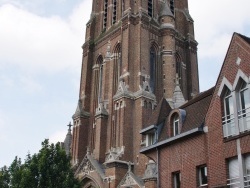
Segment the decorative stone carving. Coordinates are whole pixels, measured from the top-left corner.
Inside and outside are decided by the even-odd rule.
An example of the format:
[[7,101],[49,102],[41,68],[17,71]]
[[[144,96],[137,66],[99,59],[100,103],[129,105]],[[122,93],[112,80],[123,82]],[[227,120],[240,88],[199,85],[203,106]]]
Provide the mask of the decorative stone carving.
[[158,170],[157,171],[157,166],[155,162],[151,160],[150,159],[148,164],[147,165],[147,169],[146,167],[145,173],[143,178],[144,180],[147,179],[153,179],[157,178]]
[[119,160],[120,158],[124,153],[124,151],[125,147],[123,145],[122,147],[112,148],[111,148],[106,156],[105,162],[116,161],[114,160]]
[[125,187],[131,187],[135,186],[141,188],[145,187],[144,186],[144,184],[141,178],[137,177],[131,170],[131,165],[133,165],[133,164],[129,162],[128,165],[128,171],[118,186],[118,188]]
[[133,97],[132,93],[128,90],[128,87],[125,82],[121,81],[119,83],[118,89],[116,93],[113,98],[115,99],[119,99],[120,97],[124,97],[133,98]]
[[105,58],[111,58],[112,57],[111,48],[111,44],[109,40],[108,42],[107,49],[106,50],[106,54]]
[[125,178],[125,180],[122,186],[129,186],[136,185],[137,184],[135,180],[134,181],[133,177],[129,176],[131,175],[129,173]]
[[149,81],[143,81],[142,85],[139,85],[139,90],[136,92],[134,94],[135,99],[141,97],[147,98],[151,100],[154,107],[155,104],[156,106],[156,98],[152,91],[150,86],[148,82]]
[[96,110],[96,116],[101,115],[103,115],[108,116],[108,112],[106,108],[106,104],[105,106],[104,102],[102,102],[98,104],[98,108]]
[[79,167],[78,166],[77,174],[86,175],[90,174],[91,171],[94,171],[94,168],[91,164],[87,156],[88,155],[86,155],[83,160]]

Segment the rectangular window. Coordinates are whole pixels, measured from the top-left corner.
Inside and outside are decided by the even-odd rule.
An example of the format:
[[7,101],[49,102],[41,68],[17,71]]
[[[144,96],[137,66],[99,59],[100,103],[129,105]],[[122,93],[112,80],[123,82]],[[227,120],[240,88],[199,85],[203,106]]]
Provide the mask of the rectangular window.
[[175,136],[179,134],[179,119],[178,115],[175,115],[173,123],[173,136]]
[[239,124],[239,128],[240,132],[244,132],[250,130],[250,101],[249,88],[248,90],[247,85],[244,81],[241,85],[241,87],[239,93],[239,98],[240,102],[238,114]]
[[224,98],[224,115],[226,116],[222,117],[223,128],[224,136],[224,137],[228,137],[231,136],[236,135],[236,130],[234,118],[234,113],[233,98],[231,92],[232,91],[227,90],[226,94]]
[[236,157],[234,158],[233,158],[229,160],[228,159],[228,164],[229,178],[227,184],[231,188],[241,187],[240,186],[239,171],[239,165],[238,158]]
[[150,133],[146,135],[146,146],[149,146],[154,144],[155,140],[155,133]]
[[249,154],[245,156],[244,159],[244,186],[246,187],[250,187],[250,154]]
[[181,176],[180,172],[176,172],[174,173],[173,174],[173,188],[180,188],[181,186]]
[[198,174],[199,182],[199,186],[202,186],[207,185],[208,182],[207,177],[207,166],[200,166],[198,169]]

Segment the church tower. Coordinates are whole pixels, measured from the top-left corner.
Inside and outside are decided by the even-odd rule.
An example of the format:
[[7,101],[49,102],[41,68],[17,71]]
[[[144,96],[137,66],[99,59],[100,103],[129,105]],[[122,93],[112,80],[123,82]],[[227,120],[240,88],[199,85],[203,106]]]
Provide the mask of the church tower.
[[[143,140],[139,132],[145,125],[155,108],[163,98],[174,109],[176,100],[174,96],[176,86],[178,82],[178,91],[183,98],[181,101],[189,100],[199,92],[197,53],[197,43],[194,37],[193,21],[188,10],[188,0],[137,0],[133,1],[127,0],[93,0],[91,17],[86,26],[85,42],[82,47],[83,51],[79,98],[77,108],[73,118],[73,135],[71,151],[72,155],[72,164],[76,170],[76,174],[82,181],[85,187],[107,187],[111,188],[122,187],[147,187],[143,178],[146,168],[145,163],[149,164],[149,159],[139,153]],[[151,187],[157,184],[152,183]]]

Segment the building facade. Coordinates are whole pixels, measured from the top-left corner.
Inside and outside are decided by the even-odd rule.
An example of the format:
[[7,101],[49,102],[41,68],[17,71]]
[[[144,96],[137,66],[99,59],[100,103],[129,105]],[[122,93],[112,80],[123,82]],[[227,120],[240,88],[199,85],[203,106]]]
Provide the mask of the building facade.
[[[167,110],[164,108],[152,116],[146,127],[140,131],[147,143],[141,148],[141,152],[151,159],[147,166],[147,169],[144,177],[147,182],[152,184],[153,181],[157,181],[157,187],[199,187],[224,188],[228,187],[235,188],[250,188],[250,80],[250,39],[238,33],[234,33],[215,87],[198,95],[184,104],[175,109]],[[155,169],[155,180],[152,176],[153,169]]]
[[83,187],[108,187],[112,188],[121,187],[157,187],[156,175],[152,171],[152,182],[145,178],[145,173],[151,164],[152,169],[157,168],[148,157],[140,153],[141,146],[145,144],[144,136],[139,132],[146,127],[148,120],[155,111],[157,107],[161,106],[168,111],[177,108],[187,100],[191,99],[199,93],[197,54],[197,43],[194,36],[193,20],[188,12],[188,0],[139,0],[135,1],[121,0],[93,0],[91,18],[87,24],[85,42],[82,47],[83,51],[79,98],[76,111],[73,116],[73,133],[71,149],[72,163],[76,171],[76,175],[83,181]]

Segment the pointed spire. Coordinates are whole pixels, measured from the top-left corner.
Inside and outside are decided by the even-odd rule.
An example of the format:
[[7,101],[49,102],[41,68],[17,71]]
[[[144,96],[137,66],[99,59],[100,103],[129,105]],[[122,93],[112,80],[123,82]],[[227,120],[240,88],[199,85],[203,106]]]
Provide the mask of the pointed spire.
[[82,103],[82,100],[80,99],[79,98],[77,108],[73,116],[71,117],[74,119],[81,117],[89,117],[90,115],[88,112],[84,111]]
[[65,138],[64,142],[63,146],[64,144],[64,148],[65,150],[67,155],[70,155],[71,145],[72,141],[71,126],[72,126],[70,121],[68,126],[67,124],[68,128],[69,126],[68,132]]
[[174,108],[178,108],[179,107],[186,102],[185,101],[183,94],[181,90],[179,81],[180,79],[178,75],[178,72],[176,75],[175,83],[176,81],[175,86],[176,84],[175,89],[173,95],[173,100]]
[[164,1],[162,1],[161,6],[161,10],[159,14],[159,17],[168,16],[174,17],[174,16],[171,11],[169,6],[166,0]]

